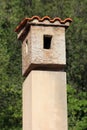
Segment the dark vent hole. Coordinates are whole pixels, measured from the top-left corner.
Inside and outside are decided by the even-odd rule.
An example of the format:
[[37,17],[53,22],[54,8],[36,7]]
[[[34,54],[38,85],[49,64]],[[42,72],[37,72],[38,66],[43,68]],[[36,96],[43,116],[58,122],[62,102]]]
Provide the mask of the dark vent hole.
[[51,48],[51,44],[52,36],[48,35],[44,35],[44,49],[50,49]]

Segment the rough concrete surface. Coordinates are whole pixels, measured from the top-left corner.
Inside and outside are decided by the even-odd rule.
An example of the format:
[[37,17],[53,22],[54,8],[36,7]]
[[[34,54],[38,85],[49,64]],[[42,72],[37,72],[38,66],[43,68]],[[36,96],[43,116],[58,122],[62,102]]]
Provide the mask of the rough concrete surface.
[[25,80],[23,84],[23,130],[67,130],[67,104],[66,87],[66,73],[64,72],[46,71],[31,71],[30,73]]

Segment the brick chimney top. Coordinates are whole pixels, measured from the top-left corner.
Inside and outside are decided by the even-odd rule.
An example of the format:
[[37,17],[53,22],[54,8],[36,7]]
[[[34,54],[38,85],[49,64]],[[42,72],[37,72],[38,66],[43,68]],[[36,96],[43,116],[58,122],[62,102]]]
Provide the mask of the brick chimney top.
[[61,20],[61,19],[57,17],[52,19],[50,17],[46,16],[42,18],[41,18],[38,16],[34,16],[31,18],[26,18],[16,27],[15,32],[19,33],[18,34],[18,39],[21,40],[22,40],[22,72],[23,76],[27,76],[28,73],[33,69],[40,69],[60,70],[64,69],[64,67],[66,63],[66,59],[65,44],[65,31],[68,26],[69,28],[69,26],[72,21],[72,19],[70,18],[66,18],[65,20]]

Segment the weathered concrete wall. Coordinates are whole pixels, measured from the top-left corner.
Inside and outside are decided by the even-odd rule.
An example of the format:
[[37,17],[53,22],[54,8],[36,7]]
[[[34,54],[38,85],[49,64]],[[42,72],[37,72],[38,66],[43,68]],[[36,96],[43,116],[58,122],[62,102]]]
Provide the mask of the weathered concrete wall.
[[29,32],[22,44],[22,74],[26,73],[25,72],[25,70],[26,72],[31,62],[31,31],[29,31]]
[[[47,26],[49,27],[39,26],[31,26],[31,36],[32,50],[31,48],[32,52],[32,63],[41,64],[64,64],[66,63],[65,56],[65,28],[61,27],[63,28],[59,27],[53,27]],[[51,35],[52,37],[51,48],[49,49],[44,49],[43,46],[44,43],[43,38],[44,35]]]
[[45,71],[44,71],[31,71],[30,73],[25,80],[23,84],[23,130],[67,130],[67,106],[66,89],[66,73],[64,72]]

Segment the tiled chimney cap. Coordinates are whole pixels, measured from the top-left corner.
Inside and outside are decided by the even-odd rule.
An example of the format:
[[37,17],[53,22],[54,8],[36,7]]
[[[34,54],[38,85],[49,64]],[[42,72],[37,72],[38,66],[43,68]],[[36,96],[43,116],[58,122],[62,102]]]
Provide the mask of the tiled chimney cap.
[[[65,20],[61,20],[61,18],[57,17],[56,17],[52,19],[48,16],[45,16],[41,18],[38,16],[34,16],[30,18],[26,18],[22,20],[20,24],[16,27],[15,32],[19,32],[21,29],[22,28],[27,24],[27,22],[31,23],[32,24],[36,23],[37,24],[43,24],[44,23],[46,25],[51,24],[49,25],[53,24],[51,25],[56,25],[65,26],[63,25],[68,26],[70,25],[68,24],[72,22],[72,19],[70,18],[66,18]],[[47,19],[48,23],[48,24],[45,22]]]

